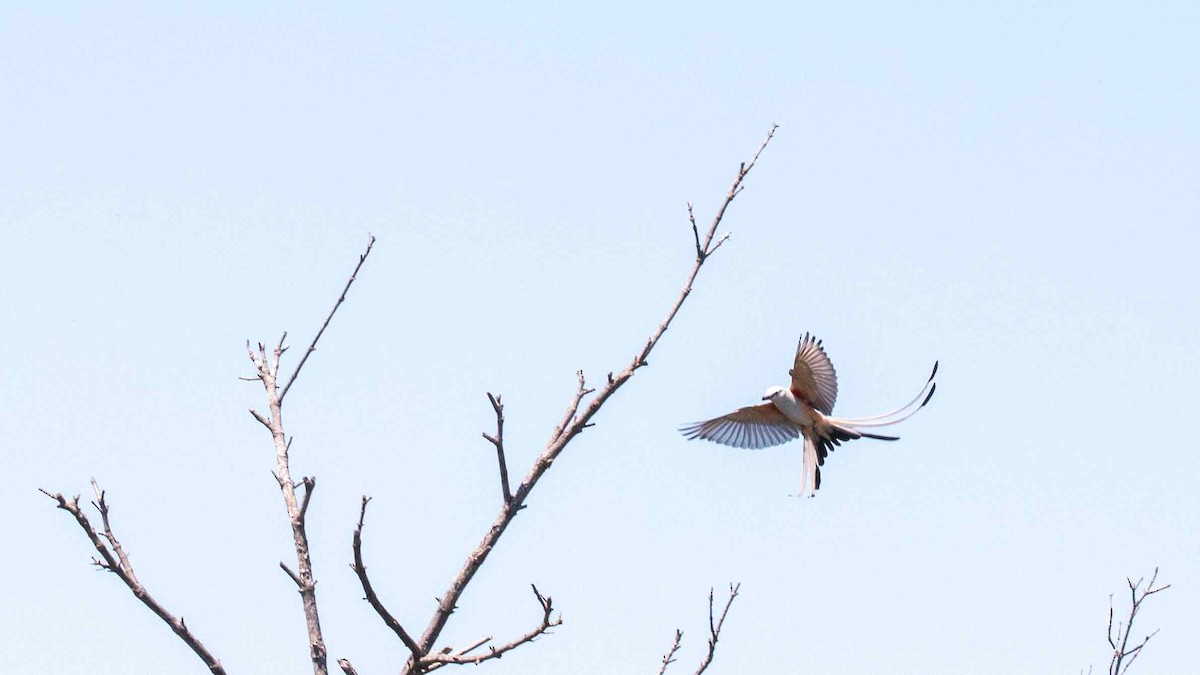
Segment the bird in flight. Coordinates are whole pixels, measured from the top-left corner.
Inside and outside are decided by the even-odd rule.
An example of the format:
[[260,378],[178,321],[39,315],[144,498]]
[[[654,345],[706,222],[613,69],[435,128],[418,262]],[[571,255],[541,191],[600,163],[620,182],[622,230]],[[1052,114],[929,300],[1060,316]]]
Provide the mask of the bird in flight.
[[838,392],[836,373],[820,341],[806,333],[799,343],[792,368],[790,387],[771,386],[763,397],[764,403],[742,408],[723,416],[682,426],[679,431],[689,440],[702,439],[738,448],[759,449],[776,446],[803,436],[804,441],[802,494],[812,496],[821,484],[821,467],[829,453],[843,442],[863,438],[892,441],[900,437],[870,433],[866,430],[893,425],[908,419],[929,402],[936,388],[937,362],[924,386],[912,400],[892,412],[863,418],[836,418],[831,416]]

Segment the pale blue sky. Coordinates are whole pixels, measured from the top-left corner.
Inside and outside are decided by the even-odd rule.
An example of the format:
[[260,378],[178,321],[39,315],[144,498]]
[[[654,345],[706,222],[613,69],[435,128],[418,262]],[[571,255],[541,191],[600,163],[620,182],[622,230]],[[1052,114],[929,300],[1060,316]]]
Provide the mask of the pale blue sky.
[[[276,562],[293,559],[268,436],[244,410],[263,404],[242,345],[290,331],[298,353],[334,299],[371,232],[379,243],[344,309],[288,400],[294,474],[319,477],[309,522],[330,657],[349,657],[364,675],[396,671],[405,650],[371,612],[348,565],[359,494],[373,495],[365,554],[382,598],[416,632],[499,504],[485,390],[505,395],[512,472],[522,476],[566,405],[578,367],[596,379],[628,362],[677,294],[692,254],[685,203],[706,220],[773,122],[782,126],[722,228],[733,232],[651,361],[552,469],[464,599],[445,636],[449,645],[522,633],[538,621],[529,582],[553,596],[566,622],[555,634],[485,667],[491,673],[654,673],[676,627],[686,632],[677,672],[692,672],[703,651],[707,589],[742,581],[712,673],[1071,673],[1108,664],[1104,634],[1108,595],[1158,565],[1173,588],[1146,605],[1141,629],[1163,628],[1134,669],[1150,674],[1195,673],[1200,584],[1200,448],[1197,443],[1200,213],[1200,10],[1192,3],[929,3],[916,7],[835,3],[617,4],[565,10],[557,3],[478,7],[305,7],[13,6],[0,8],[0,271],[7,307],[0,362],[0,442],[6,461],[0,641],[11,672],[97,673],[202,672],[202,664],[112,577],[89,570],[89,546],[75,525],[35,488],[84,493],[93,475],[109,490],[115,524],[143,581],[237,673],[304,673],[308,659],[298,599]],[[872,415],[907,400],[940,358],[940,394],[891,444],[854,442],[831,456],[819,498],[799,500],[800,444],[753,453],[682,440],[676,426],[756,401],[766,387],[785,382],[795,342],[807,330],[823,337],[840,376],[839,414]]]

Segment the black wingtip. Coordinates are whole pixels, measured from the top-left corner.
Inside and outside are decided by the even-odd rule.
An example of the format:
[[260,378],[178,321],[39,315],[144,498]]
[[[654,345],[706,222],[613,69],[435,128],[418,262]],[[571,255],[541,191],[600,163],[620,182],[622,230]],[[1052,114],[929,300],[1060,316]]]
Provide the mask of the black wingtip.
[[939,365],[939,361],[935,361],[935,364],[927,382],[932,381],[936,375]]
[[936,383],[934,383],[924,401],[922,402],[921,407],[923,407],[927,404],[934,394],[936,390]]

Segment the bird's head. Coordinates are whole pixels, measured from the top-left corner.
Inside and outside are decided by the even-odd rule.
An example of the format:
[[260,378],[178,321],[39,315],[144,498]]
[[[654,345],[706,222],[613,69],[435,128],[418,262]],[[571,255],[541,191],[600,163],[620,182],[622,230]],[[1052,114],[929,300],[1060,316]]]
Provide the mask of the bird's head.
[[774,386],[767,390],[762,398],[764,400],[774,401],[784,396],[787,391],[786,388],[779,386]]

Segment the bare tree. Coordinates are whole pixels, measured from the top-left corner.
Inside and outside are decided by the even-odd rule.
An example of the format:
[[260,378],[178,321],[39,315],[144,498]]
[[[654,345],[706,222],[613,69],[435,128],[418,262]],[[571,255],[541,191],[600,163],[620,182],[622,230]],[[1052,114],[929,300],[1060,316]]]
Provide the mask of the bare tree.
[[[716,234],[729,206],[744,188],[743,182],[772,138],[777,126],[773,126],[751,160],[740,165],[734,180],[707,229],[701,233],[691,203],[687,207],[696,255],[679,294],[662,321],[622,370],[608,373],[600,388],[589,387],[583,371],[576,372],[577,384],[559,424],[521,482],[511,486],[505,454],[504,409],[501,396],[487,393],[496,417],[496,431],[482,436],[495,447],[501,488],[500,510],[478,545],[469,554],[440,598],[424,630],[416,638],[381,602],[368,575],[363,556],[363,534],[367,506],[371,498],[364,495],[352,539],[353,567],[369,604],[410,653],[401,674],[426,673],[448,665],[475,664],[497,658],[548,633],[562,623],[549,596],[532,587],[540,618],[529,630],[501,644],[494,644],[492,635],[481,637],[462,649],[437,648],[437,642],[463,594],[514,519],[525,506],[536,485],[574,438],[590,426],[603,405],[648,362],[648,357],[679,312],[704,264],[725,242],[729,236]],[[285,331],[272,350],[262,343],[246,346],[255,375],[242,379],[261,382],[267,400],[266,414],[250,409],[251,414],[270,434],[277,458],[274,473],[283,498],[296,555],[295,570],[283,561],[278,564],[297,586],[308,632],[310,657],[315,675],[328,674],[328,655],[319,618],[315,578],[305,520],[317,484],[314,476],[293,480],[290,463],[291,440],[283,421],[283,402],[360,272],[376,241],[371,236],[351,276],[293,372],[281,383],[280,363],[287,350]],[[137,578],[111,528],[105,494],[93,480],[96,508],[102,516],[103,532],[97,532],[79,506],[77,497],[68,500],[60,494],[41,491],[74,516],[99,553],[93,564],[114,573],[199,656],[212,673],[225,673],[220,663],[183,622],[155,600]],[[712,662],[722,625],[740,586],[734,585],[718,621],[714,621],[713,595],[710,590],[708,651],[697,673],[702,673]],[[673,660],[683,634],[677,631],[675,644],[663,661],[661,673]],[[346,675],[357,675],[351,661],[343,658],[336,661]]]
[[1135,582],[1131,578],[1127,578],[1131,604],[1128,617],[1123,623],[1119,621],[1114,625],[1114,612],[1111,594],[1107,635],[1109,644],[1113,651],[1109,669],[1110,675],[1124,675],[1150,640],[1158,633],[1157,629],[1146,635],[1134,646],[1130,647],[1130,638],[1135,620],[1143,602],[1151,595],[1170,588],[1170,584],[1155,587],[1159,570],[1157,566],[1148,584],[1143,588],[1144,577]]

